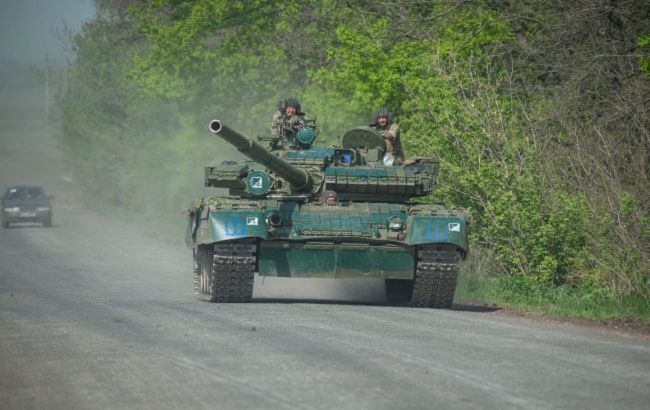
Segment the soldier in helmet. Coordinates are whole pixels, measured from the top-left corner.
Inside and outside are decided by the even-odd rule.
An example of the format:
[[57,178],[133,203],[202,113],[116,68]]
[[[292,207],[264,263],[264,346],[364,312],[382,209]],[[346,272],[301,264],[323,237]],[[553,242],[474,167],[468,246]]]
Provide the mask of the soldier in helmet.
[[326,206],[336,206],[338,203],[338,196],[336,192],[332,190],[325,190],[321,192],[321,193],[317,202]]
[[300,102],[294,98],[288,98],[279,100],[278,107],[278,111],[274,114],[272,122],[271,131],[272,140],[270,145],[275,149],[280,148],[286,145],[293,146],[295,142],[295,137],[298,132],[307,125],[304,115],[300,110]]
[[328,192],[327,190],[325,202],[326,206],[336,206],[338,201],[337,195],[335,191],[329,190]]
[[392,122],[392,114],[388,108],[382,105],[374,114],[373,123],[369,125],[383,136],[387,148],[386,153],[386,158],[390,161],[392,158],[392,163],[396,165],[402,164],[404,160],[404,156],[400,136],[399,127],[396,123]]

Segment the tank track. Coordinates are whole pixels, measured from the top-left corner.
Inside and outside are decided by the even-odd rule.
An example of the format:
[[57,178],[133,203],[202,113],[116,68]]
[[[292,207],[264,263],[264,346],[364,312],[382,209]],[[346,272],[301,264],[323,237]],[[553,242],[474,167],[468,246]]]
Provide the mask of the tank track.
[[449,308],[452,306],[459,270],[459,263],[461,256],[457,250],[449,247],[431,246],[427,246],[419,249],[417,255],[417,263],[413,286],[413,292],[411,301],[411,305],[417,307],[442,308]]
[[254,277],[257,266],[257,240],[250,238],[206,245],[200,245],[195,252],[195,263],[194,286],[196,299],[212,302],[225,303],[248,302],[252,300]]

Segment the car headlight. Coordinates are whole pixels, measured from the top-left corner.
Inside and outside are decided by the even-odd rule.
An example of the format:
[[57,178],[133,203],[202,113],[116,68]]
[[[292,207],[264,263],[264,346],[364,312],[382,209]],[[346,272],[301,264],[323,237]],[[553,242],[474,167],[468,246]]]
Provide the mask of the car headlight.
[[20,212],[20,208],[18,207],[6,207],[8,208],[4,208],[4,211],[9,213],[13,213]]
[[37,206],[36,211],[41,212],[50,211],[50,207],[38,207]]

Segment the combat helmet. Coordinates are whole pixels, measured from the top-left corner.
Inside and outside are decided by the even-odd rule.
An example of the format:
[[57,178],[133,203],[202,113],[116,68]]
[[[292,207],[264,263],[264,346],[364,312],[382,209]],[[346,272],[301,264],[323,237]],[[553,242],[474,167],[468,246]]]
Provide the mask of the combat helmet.
[[372,119],[372,124],[377,124],[377,118],[380,117],[386,117],[389,125],[392,121],[392,112],[385,106],[380,106],[375,112]]
[[300,112],[301,106],[299,100],[295,98],[285,98],[278,100],[277,107],[278,111],[283,111],[288,107],[295,107],[297,112]]
[[301,106],[299,100],[295,98],[288,98],[284,99],[284,104],[285,102],[284,108],[288,107],[292,107],[296,108],[296,112],[299,113],[301,112]]

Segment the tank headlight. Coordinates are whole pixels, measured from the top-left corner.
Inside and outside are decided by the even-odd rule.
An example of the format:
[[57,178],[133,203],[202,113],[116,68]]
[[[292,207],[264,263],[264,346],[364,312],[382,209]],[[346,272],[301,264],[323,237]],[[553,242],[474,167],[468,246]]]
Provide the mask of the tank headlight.
[[392,231],[396,231],[403,230],[405,226],[404,221],[400,218],[398,217],[394,217],[389,219],[388,224],[388,228]]
[[386,153],[383,158],[383,164],[387,166],[392,166],[394,162],[394,156],[390,153]]

